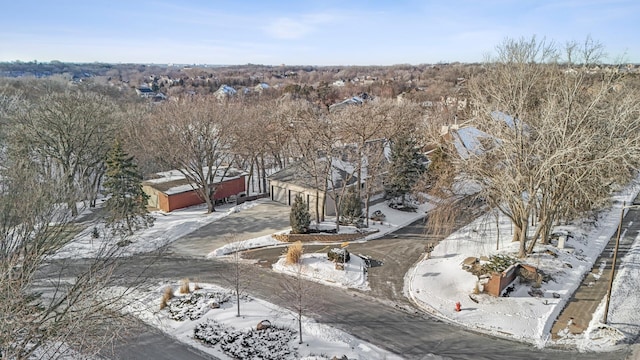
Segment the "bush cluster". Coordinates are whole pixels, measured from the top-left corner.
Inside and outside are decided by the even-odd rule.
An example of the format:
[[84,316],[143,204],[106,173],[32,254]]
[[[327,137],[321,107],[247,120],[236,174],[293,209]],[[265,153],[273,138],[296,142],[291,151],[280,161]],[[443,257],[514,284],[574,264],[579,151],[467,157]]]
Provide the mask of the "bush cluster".
[[329,260],[332,261],[341,263],[345,263],[350,261],[350,255],[347,249],[341,248],[333,248],[328,251],[327,255]]
[[209,320],[197,325],[194,330],[194,338],[207,344],[212,345],[219,344],[221,349],[228,355],[237,359],[258,359],[271,360],[291,358],[297,358],[295,350],[290,348],[289,344],[295,333],[293,330],[276,326],[261,330],[252,329],[248,331],[242,331],[231,329],[213,320]]
[[485,273],[492,273],[496,272],[498,273],[502,272],[512,265],[518,262],[518,259],[507,255],[497,254],[498,255],[493,255],[489,258],[488,262],[482,265],[482,268]]
[[167,306],[170,318],[177,321],[192,320],[196,320],[201,317],[209,310],[212,303],[221,304],[227,302],[231,298],[229,293],[213,292],[207,292],[205,293],[199,292],[188,293],[186,296],[175,298],[169,301]]

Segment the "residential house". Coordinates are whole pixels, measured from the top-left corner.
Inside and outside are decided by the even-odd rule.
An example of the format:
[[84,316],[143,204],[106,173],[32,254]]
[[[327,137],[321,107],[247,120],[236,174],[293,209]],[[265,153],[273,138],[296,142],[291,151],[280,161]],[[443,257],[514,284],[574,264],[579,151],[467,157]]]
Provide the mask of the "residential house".
[[145,98],[151,98],[155,96],[156,94],[152,89],[146,86],[142,86],[135,89],[135,90],[138,95]]
[[217,90],[213,93],[215,97],[221,100],[225,99],[231,96],[237,95],[237,91],[232,87],[225,84],[224,84],[220,86],[218,90]]
[[[470,120],[461,124],[457,124],[442,126],[440,134],[445,141],[451,143],[455,148],[459,156],[463,159],[467,159],[474,155],[480,155],[485,151],[487,145],[494,146],[490,144],[500,144],[492,135],[490,135],[469,124],[474,120]],[[529,127],[525,124],[521,124],[519,120],[508,115],[498,111],[493,111],[490,116],[496,121],[503,122],[509,127],[513,127],[517,124],[522,126],[526,132]]]
[[[153,208],[168,212],[178,209],[200,204],[205,202],[198,194],[196,190],[197,186],[188,179],[178,169],[154,174],[151,179],[143,181],[143,191],[149,196],[148,205]],[[213,200],[217,202],[224,202],[241,195],[246,194],[246,173],[234,168],[227,169],[219,169],[215,175],[213,184],[216,188]]]
[[[331,157],[331,164],[327,164],[327,157],[316,160],[315,165],[316,169],[326,169],[330,165],[331,169],[324,174],[320,174],[317,183],[314,174],[313,165],[300,161],[292,164],[268,177],[271,200],[287,205],[293,204],[296,196],[301,195],[309,210],[313,215],[317,202],[323,215],[331,216],[336,214],[336,203],[333,192],[334,188],[338,193],[344,186],[348,187],[359,186],[364,189],[368,181],[371,186],[371,194],[373,198],[383,197],[382,178],[389,160],[390,153],[388,141],[381,139],[366,142],[367,150],[363,159],[360,174],[357,171],[357,161],[344,154],[357,154],[357,148],[354,144],[344,146],[339,153]],[[368,170],[374,166],[374,157],[378,158],[381,170],[376,172],[376,176],[372,177],[368,174],[373,172]],[[379,156],[366,156],[375,153]],[[329,193],[324,193],[325,187]]]
[[351,105],[362,105],[365,101],[373,99],[370,95],[366,93],[362,93],[362,94],[348,98],[338,103],[329,106],[329,112],[333,113],[334,112],[339,111]]

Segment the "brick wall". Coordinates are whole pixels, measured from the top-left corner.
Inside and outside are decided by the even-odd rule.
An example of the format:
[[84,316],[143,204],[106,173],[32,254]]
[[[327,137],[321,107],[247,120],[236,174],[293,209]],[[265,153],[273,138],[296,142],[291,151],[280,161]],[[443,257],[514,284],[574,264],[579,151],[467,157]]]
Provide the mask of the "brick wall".
[[493,273],[490,278],[488,282],[484,286],[484,292],[494,296],[499,297],[504,289],[515,280],[520,264],[513,264],[504,271],[500,273]]
[[299,241],[303,242],[329,242],[334,243],[341,242],[358,240],[378,231],[376,228],[375,231],[364,233],[336,234],[272,234],[272,237],[279,241],[286,242],[295,242]]

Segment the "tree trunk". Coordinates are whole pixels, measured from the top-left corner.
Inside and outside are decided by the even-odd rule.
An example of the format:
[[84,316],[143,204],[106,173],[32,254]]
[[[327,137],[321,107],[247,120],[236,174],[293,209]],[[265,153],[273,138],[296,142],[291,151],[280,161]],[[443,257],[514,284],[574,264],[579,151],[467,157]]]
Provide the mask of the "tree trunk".
[[72,175],[71,176],[67,176],[66,183],[67,190],[67,194],[64,194],[68,197],[68,201],[67,203],[73,217],[79,216],[78,215],[78,210],[76,202],[76,198],[75,194],[74,183],[73,185],[74,179]]
[[266,192],[267,186],[267,182],[266,171],[265,167],[264,156],[261,156],[261,160],[262,176],[263,187],[261,187],[265,190],[261,192]]
[[370,207],[370,201],[369,186],[367,181],[365,184],[365,223],[366,227],[369,227]]
[[526,250],[527,232],[528,226],[528,222],[529,221],[525,220],[521,229],[520,228],[519,239],[519,250],[518,257],[520,258],[524,258],[527,254]]
[[316,222],[316,226],[317,230],[319,228],[320,218],[320,204],[319,191],[316,187],[315,198],[315,208]]
[[250,165],[249,173],[249,177],[247,181],[251,186],[251,191],[254,192],[255,192],[254,174],[253,175],[254,169],[254,161],[252,158]]
[[299,344],[301,344],[303,343],[302,336],[302,311],[299,311],[298,316],[299,334]]
[[323,200],[321,204],[320,211],[320,218],[323,223],[325,220],[326,198],[327,199],[327,189],[323,190]]
[[339,203],[341,200],[339,196],[336,196],[334,200],[335,205],[336,219],[336,232],[338,233],[340,230],[340,205]]
[[[205,191],[206,195],[205,197],[205,201],[207,205],[207,213],[210,213],[215,212],[215,201],[214,197],[215,193],[215,190],[214,190],[209,189]],[[206,186],[210,186],[209,184]]]

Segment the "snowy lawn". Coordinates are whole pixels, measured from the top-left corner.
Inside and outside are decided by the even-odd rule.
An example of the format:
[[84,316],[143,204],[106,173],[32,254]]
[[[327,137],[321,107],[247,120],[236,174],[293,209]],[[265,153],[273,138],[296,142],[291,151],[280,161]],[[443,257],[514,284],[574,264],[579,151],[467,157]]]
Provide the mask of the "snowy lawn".
[[[127,239],[132,242],[125,246],[120,247],[119,255],[126,256],[153,251],[178,239],[183,236],[196,230],[201,227],[234,213],[259,205],[258,200],[236,205],[227,204],[216,207],[216,212],[207,214],[205,204],[195,206],[166,213],[159,211],[151,212],[155,222],[152,227],[138,231]],[[120,239],[109,235],[109,230],[105,228],[105,222],[92,223],[58,251],[51,258],[87,258],[99,256],[104,253],[106,249],[117,247]],[[98,231],[99,237],[94,239],[94,226]]]
[[[195,291],[195,284],[191,283],[189,294],[179,294],[179,284],[165,283],[129,294],[129,310],[144,321],[187,344],[222,359],[251,358],[291,360],[298,359],[314,360],[340,358],[345,355],[350,359],[399,359],[399,357],[367,343],[363,342],[344,332],[315,322],[311,319],[303,318],[303,344],[298,344],[299,338],[296,316],[289,311],[264,301],[245,296],[241,298],[241,316],[237,317],[235,297],[231,291],[214,285],[198,284],[200,289]],[[162,296],[167,285],[171,287],[174,296],[164,309],[160,310]],[[269,330],[256,330],[257,325],[266,319],[272,326]]]
[[[510,222],[504,217],[499,217],[499,232],[497,231],[495,213],[483,216],[439,243],[432,252],[430,259],[423,259],[405,275],[405,294],[429,312],[448,321],[500,336],[505,336],[542,346],[549,341],[551,327],[565,304],[579,285],[585,273],[589,272],[594,262],[617,228],[623,199],[629,203],[640,189],[636,186],[625,189],[614,196],[615,206],[599,213],[597,224],[587,221],[581,221],[554,229],[568,231],[572,236],[567,241],[565,250],[552,245],[536,246],[535,253],[521,261],[541,269],[551,279],[542,283],[540,288],[531,283],[521,283],[516,279],[508,297],[494,297],[487,294],[474,294],[478,277],[461,268],[466,257],[489,257],[495,254],[506,254],[516,257],[518,243],[512,243]],[[613,295],[611,322],[620,324],[621,331],[601,331],[598,336],[606,337],[608,333],[619,340],[625,331],[630,336],[637,336],[640,323],[637,309],[640,308],[640,303],[637,289],[640,285],[638,265],[621,270],[617,275],[617,288]],[[625,262],[632,263],[640,260],[640,246],[638,240]],[[584,341],[581,349],[593,349],[617,339],[602,339],[597,347],[592,341]],[[597,324],[603,313],[594,317],[592,329],[598,328]],[[461,302],[461,312],[454,310],[456,302]],[[495,250],[499,235],[499,250]],[[581,339],[573,339],[575,344]]]
[[[336,264],[332,261],[328,260],[327,254],[315,253],[311,254],[303,254],[301,260],[300,275],[306,279],[318,282],[326,285],[365,290],[370,290],[367,278],[366,265],[364,260],[356,255],[350,253],[350,260],[344,264],[344,270],[340,270],[336,269]],[[273,266],[274,271],[296,276],[298,275],[298,265],[286,265],[286,260],[283,255]]]

